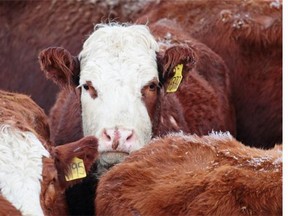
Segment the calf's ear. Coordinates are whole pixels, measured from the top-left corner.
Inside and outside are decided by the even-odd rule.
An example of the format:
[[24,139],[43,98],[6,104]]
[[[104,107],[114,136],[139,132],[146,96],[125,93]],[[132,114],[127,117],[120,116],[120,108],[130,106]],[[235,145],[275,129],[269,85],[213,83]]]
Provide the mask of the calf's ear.
[[79,168],[83,169],[84,167],[86,173],[90,173],[89,172],[92,166],[98,157],[98,139],[93,136],[87,136],[77,141],[62,145],[55,147],[52,154],[53,154],[56,170],[57,168],[58,177],[61,186],[67,188],[67,185],[70,186],[76,183],[75,181],[71,181],[67,182],[66,176],[68,176],[71,169],[73,159],[76,158],[81,159],[83,162],[80,167],[76,167],[77,169]]
[[197,56],[195,50],[191,47],[187,45],[176,45],[167,49],[163,55],[158,54],[157,58],[158,68],[160,80],[164,85],[166,90],[168,90],[169,86],[174,79],[174,83],[175,81],[175,76],[180,76],[181,74],[181,79],[176,80],[176,85],[179,80],[179,86],[182,79],[183,78],[188,74],[188,72],[194,68],[197,60]]
[[80,65],[79,61],[77,57],[71,55],[70,52],[63,48],[59,47],[52,47],[45,49],[40,52],[38,57],[41,69],[45,74],[47,78],[53,81],[62,88],[74,87],[78,86],[79,80],[80,69]]

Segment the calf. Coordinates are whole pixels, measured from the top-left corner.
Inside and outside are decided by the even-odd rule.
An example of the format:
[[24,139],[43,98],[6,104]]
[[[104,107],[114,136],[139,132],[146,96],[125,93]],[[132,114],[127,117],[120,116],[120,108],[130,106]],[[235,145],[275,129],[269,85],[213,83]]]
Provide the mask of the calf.
[[95,202],[98,215],[174,215],[282,215],[282,149],[280,145],[270,150],[265,150],[248,147],[237,141],[228,133],[224,134],[213,133],[207,136],[200,137],[196,135],[188,136],[181,134],[173,134],[166,137],[152,140],[150,144],[129,156],[126,160],[110,169],[99,181]]
[[[98,24],[93,32],[85,42],[78,58],[72,55],[66,50],[59,47],[49,48],[41,52],[39,56],[41,67],[45,74],[63,89],[50,113],[51,137],[56,144],[74,140],[86,135],[93,135],[98,138],[100,155],[95,172],[97,178],[109,168],[115,164],[120,162],[132,152],[141,148],[154,136],[161,136],[172,131],[181,131],[200,134],[205,134],[214,129],[235,132],[233,107],[230,102],[230,88],[228,72],[224,62],[220,57],[206,46],[187,36],[182,29],[173,26],[179,34],[177,40],[169,40],[161,33],[161,29],[166,29],[167,25],[159,25],[154,28],[156,40],[145,25],[123,25],[115,24]],[[170,86],[176,75],[184,78],[175,85],[181,85],[173,90]],[[90,179],[88,185],[96,185],[96,180]],[[90,197],[88,189],[83,197]],[[80,190],[84,191],[83,187],[72,196],[76,197]],[[74,202],[71,206],[78,206]],[[172,89],[175,93],[170,93]]]
[[65,189],[80,181],[76,180],[66,181],[65,178],[71,171],[72,160],[76,157],[82,159],[87,173],[94,162],[97,154],[97,139],[93,137],[87,137],[75,142],[63,146],[55,147],[48,141],[49,129],[46,116],[43,111],[28,97],[24,95],[0,91],[0,101],[1,105],[0,112],[0,191],[0,212],[13,215],[63,215],[67,214],[67,206],[64,193]]
[[[160,0],[156,2],[150,2],[137,19],[137,23],[145,23],[149,22],[149,25],[153,25],[161,20],[166,19],[173,20],[174,24],[183,28],[187,34],[205,44],[222,57],[229,68],[229,72],[233,102],[235,109],[237,134],[236,138],[247,145],[263,148],[272,148],[275,143],[282,143],[282,0],[260,0],[238,1],[207,0],[197,1],[191,1],[187,0],[179,1]],[[176,32],[166,31],[167,35],[173,38],[179,36]]]

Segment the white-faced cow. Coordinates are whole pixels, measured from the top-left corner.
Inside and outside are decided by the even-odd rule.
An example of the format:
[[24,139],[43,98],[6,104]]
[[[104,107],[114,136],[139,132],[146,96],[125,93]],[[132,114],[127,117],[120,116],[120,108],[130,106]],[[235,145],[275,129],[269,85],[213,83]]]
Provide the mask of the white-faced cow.
[[[97,137],[99,142],[98,150],[100,154],[96,172],[97,177],[113,165],[122,161],[129,154],[141,148],[149,142],[152,137],[164,135],[170,131],[183,131],[189,133],[206,134],[212,130],[218,130],[235,132],[233,107],[230,102],[230,88],[228,72],[224,62],[219,56],[203,44],[189,38],[182,29],[176,28],[179,37],[170,41],[162,34],[168,27],[164,25],[155,27],[159,32],[156,40],[146,25],[122,25],[113,23],[97,25],[94,32],[85,42],[78,58],[71,55],[67,50],[58,47],[45,49],[39,55],[40,64],[47,77],[56,82],[63,90],[59,95],[57,101],[50,114],[51,138],[56,144],[70,142],[83,136],[93,135]],[[167,91],[176,91],[176,93],[167,93]],[[89,197],[87,194],[82,197]]]

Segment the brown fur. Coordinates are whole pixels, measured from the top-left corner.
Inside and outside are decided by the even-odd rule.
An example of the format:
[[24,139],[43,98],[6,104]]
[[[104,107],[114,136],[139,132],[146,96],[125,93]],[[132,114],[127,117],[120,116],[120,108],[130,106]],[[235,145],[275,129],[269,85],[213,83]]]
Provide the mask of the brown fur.
[[[68,182],[64,179],[69,169],[71,161],[74,157],[78,157],[84,161],[86,172],[88,173],[95,160],[97,159],[97,139],[94,137],[86,137],[78,141],[54,148],[53,145],[49,141],[49,129],[46,115],[42,109],[29,97],[25,95],[0,91],[0,101],[1,105],[0,112],[0,124],[8,124],[21,130],[31,132],[38,137],[44,146],[53,156],[49,158],[43,157],[43,166],[42,172],[43,180],[41,183],[41,187],[40,202],[45,215],[67,215],[68,213],[67,205],[65,197],[65,189],[77,183],[81,182],[81,180],[73,180]],[[10,203],[2,198],[0,189],[0,212],[6,212],[5,215],[11,211],[11,215],[17,215],[19,212],[13,208]]]
[[229,68],[229,72],[231,84],[231,92],[236,114],[237,139],[248,145],[265,148],[269,148],[273,147],[275,143],[282,143],[282,1],[264,0],[238,1],[223,1],[219,0],[215,1],[206,0],[200,1],[192,1],[186,0],[173,2],[168,0],[162,0],[150,3],[139,17],[137,22],[153,25],[163,19],[173,20],[179,28],[184,28],[187,34],[205,44],[222,57]]
[[195,135],[191,136],[184,136],[170,135],[165,138],[153,140],[149,145],[134,153],[122,163],[115,166],[101,178],[98,185],[95,203],[98,215],[208,215],[282,215],[282,148],[278,146],[271,150],[264,150],[247,147],[232,138],[219,137],[215,138],[215,135],[199,137]]
[[21,216],[22,214],[8,201],[0,194],[0,215],[2,216],[6,215],[4,216]]
[[81,140],[53,148],[52,153],[52,158],[44,158],[43,161],[43,174],[42,172],[43,180],[41,190],[41,202],[45,215],[67,215],[69,211],[68,208],[65,194],[65,190],[70,187],[82,181],[82,179],[78,179],[70,181],[66,181],[65,177],[69,172],[71,161],[75,157],[82,159],[84,164],[86,173],[89,173],[90,169],[97,157],[97,138],[90,136],[81,139]]
[[[80,97],[80,89],[71,90],[73,89],[64,89],[57,95],[57,100],[55,104],[51,109],[49,117],[49,123],[51,130],[51,140],[56,146],[64,144],[68,142],[72,142],[78,140],[83,137],[82,123]],[[69,122],[69,124],[66,123]]]
[[0,112],[0,122],[3,123],[5,122],[24,131],[30,131],[37,135],[39,139],[42,139],[48,142],[50,133],[49,132],[49,127],[47,117],[43,110],[29,97],[27,95],[21,94],[12,93],[0,90],[0,105],[1,103]]
[[[44,50],[40,53],[39,58],[41,63],[41,69],[45,74],[47,78],[52,80],[57,84],[58,84],[62,87],[69,87],[78,82],[77,78],[79,77],[80,68],[79,61],[77,57],[73,57],[69,52],[64,49],[60,47],[55,47],[57,48],[48,48]],[[58,73],[58,70],[60,70],[64,73]]]
[[2,27],[0,30],[0,65],[1,71],[0,75],[1,89],[9,91],[25,93],[31,96],[47,113],[51,107],[55,102],[56,94],[58,90],[57,86],[52,83],[47,81],[41,73],[37,64],[37,56],[39,51],[49,46],[61,46],[65,47],[73,53],[79,53],[83,41],[93,29],[94,24],[107,21],[106,20],[128,22],[142,9],[142,6],[147,3],[140,0],[120,0],[111,2],[103,1],[63,1],[0,1],[0,23]]
[[[189,133],[195,133],[199,135],[204,135],[212,130],[230,131],[234,136],[236,133],[235,125],[234,108],[231,99],[231,94],[229,72],[222,58],[215,53],[205,45],[187,35],[184,30],[177,26],[175,23],[168,20],[162,20],[150,26],[152,32],[159,42],[161,46],[160,56],[160,71],[165,81],[165,89],[169,80],[174,74],[173,69],[176,65],[181,63],[184,65],[183,72],[183,80],[179,88],[175,93],[183,108],[183,114],[189,128]],[[167,39],[167,32],[171,35]]]

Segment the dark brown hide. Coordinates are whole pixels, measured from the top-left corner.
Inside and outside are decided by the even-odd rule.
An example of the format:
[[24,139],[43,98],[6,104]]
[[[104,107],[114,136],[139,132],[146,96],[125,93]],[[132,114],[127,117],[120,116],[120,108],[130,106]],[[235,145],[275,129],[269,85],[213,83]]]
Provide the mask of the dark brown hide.
[[235,125],[234,108],[231,101],[231,96],[229,72],[223,59],[205,45],[187,35],[184,30],[177,26],[177,24],[168,20],[162,20],[150,26],[151,31],[160,44],[162,59],[160,57],[160,72],[162,69],[162,79],[164,79],[165,92],[171,78],[174,74],[173,70],[177,64],[183,64],[183,79],[178,89],[175,93],[166,93],[169,94],[175,94],[183,108],[183,114],[189,128],[189,133],[195,133],[199,135],[204,135],[213,130],[218,131],[230,131],[234,136],[236,133]]
[[229,72],[231,84],[231,92],[236,114],[237,139],[248,145],[265,148],[273,147],[275,143],[282,143],[282,1],[267,0],[235,1],[210,0],[196,1],[185,0],[181,1],[160,0],[156,2],[150,2],[139,18],[137,19],[137,23],[148,23],[152,25],[162,19],[168,19],[176,23],[176,25],[183,28],[187,34],[205,44],[222,57],[229,68]]

